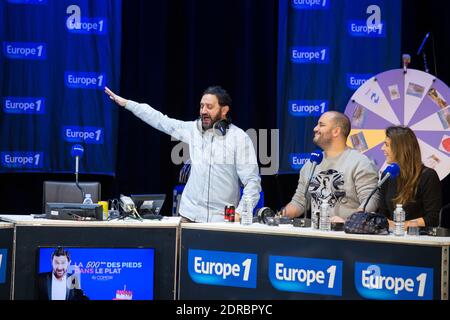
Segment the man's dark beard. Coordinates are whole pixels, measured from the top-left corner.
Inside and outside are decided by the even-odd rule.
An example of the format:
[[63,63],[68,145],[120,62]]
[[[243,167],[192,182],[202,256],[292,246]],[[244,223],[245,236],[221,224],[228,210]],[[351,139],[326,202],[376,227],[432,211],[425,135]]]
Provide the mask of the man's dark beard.
[[212,128],[213,128],[214,124],[221,119],[220,118],[218,115],[218,117],[214,119],[210,117],[209,116],[210,124],[205,126],[203,123],[203,116],[202,119],[202,127],[203,131],[206,131]]

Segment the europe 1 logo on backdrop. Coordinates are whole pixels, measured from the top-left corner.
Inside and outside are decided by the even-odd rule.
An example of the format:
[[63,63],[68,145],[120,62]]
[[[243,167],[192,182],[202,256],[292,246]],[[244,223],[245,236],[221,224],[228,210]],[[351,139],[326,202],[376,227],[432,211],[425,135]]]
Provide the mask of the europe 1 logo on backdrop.
[[3,105],[3,112],[11,114],[45,114],[45,98],[39,97],[41,98],[27,97],[5,97]]
[[8,3],[14,4],[18,4],[22,5],[25,4],[30,5],[34,5],[47,4],[48,2],[48,0],[7,0]]
[[292,116],[299,117],[319,117],[324,113],[328,111],[328,104],[329,106],[328,100],[291,100],[288,102],[289,108],[289,112]]
[[96,89],[103,90],[104,85],[106,82],[106,73],[88,72],[80,72],[66,71],[64,75],[65,77],[65,84],[68,88],[77,89]]
[[82,12],[80,6],[75,5],[71,5],[67,7],[66,13],[70,15],[66,21],[66,27],[69,33],[80,34],[90,34],[105,35],[107,32],[107,21],[106,17],[92,17],[90,18],[82,16]]
[[3,42],[3,51],[5,56],[10,59],[35,60],[44,60],[47,58],[46,53],[46,49],[47,47],[45,43],[25,42]]
[[32,169],[41,169],[43,166],[43,160],[44,152],[19,152],[14,151],[14,152],[0,152],[1,161],[1,165],[6,168],[11,168]]
[[381,19],[381,8],[376,5],[371,5],[367,8],[366,13],[371,15],[365,20],[349,20],[347,24],[347,28],[350,35],[356,37],[382,38],[386,38],[386,27],[385,23]]
[[330,60],[329,48],[325,47],[291,47],[291,62],[298,64],[328,64]]
[[311,153],[292,153],[290,154],[289,155],[289,163],[291,168],[296,171],[301,169],[304,165],[310,158]]
[[68,126],[63,126],[63,138],[65,141],[72,142],[84,143],[93,144],[103,144],[104,140],[104,128],[98,127],[90,127]]
[[320,10],[329,9],[330,7],[330,0],[291,0],[292,7],[295,9],[300,10]]
[[348,73],[350,74],[346,74],[346,83],[348,88],[352,90],[356,90],[362,85],[369,79],[374,76],[371,74],[352,74]]

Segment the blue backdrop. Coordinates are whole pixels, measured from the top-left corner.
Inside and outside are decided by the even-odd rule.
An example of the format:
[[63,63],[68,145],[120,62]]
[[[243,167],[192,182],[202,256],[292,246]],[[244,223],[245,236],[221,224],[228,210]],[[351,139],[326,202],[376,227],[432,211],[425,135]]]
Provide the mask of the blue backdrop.
[[278,85],[277,90],[277,120],[280,131],[280,173],[293,173],[298,171],[309,157],[309,153],[316,148],[313,143],[313,130],[320,115],[329,110],[335,110],[343,112],[352,93],[367,79],[380,72],[399,67],[401,63],[400,47],[401,43],[401,0],[280,0],[279,5]]
[[104,85],[118,88],[120,76],[121,22],[121,0],[0,0],[0,43],[1,47],[0,62],[0,124],[1,128],[0,143],[0,172],[50,172],[55,173],[74,172],[74,162],[70,155],[71,147],[76,144],[83,144],[85,152],[80,162],[80,172],[86,173],[114,175],[116,159],[117,121],[117,108],[110,103],[103,91]]

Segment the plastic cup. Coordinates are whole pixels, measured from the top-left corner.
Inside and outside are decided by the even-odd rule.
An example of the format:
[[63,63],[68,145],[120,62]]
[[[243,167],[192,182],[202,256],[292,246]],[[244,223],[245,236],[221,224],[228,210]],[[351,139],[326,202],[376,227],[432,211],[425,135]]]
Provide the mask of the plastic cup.
[[108,219],[108,212],[109,214],[108,207],[108,202],[106,201],[99,201],[98,204],[102,206],[103,210],[103,218],[104,220]]
[[420,229],[416,221],[412,220],[409,224],[408,231],[408,235],[413,236],[419,236],[419,229]]

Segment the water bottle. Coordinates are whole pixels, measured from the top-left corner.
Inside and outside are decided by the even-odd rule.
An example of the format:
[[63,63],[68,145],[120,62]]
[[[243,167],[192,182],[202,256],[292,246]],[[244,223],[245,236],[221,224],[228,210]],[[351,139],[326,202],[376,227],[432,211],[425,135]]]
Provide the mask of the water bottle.
[[394,213],[394,225],[395,223],[394,234],[397,236],[404,236],[405,232],[405,212],[402,206],[402,204],[397,204]]
[[319,229],[323,231],[331,231],[331,212],[330,214],[331,209],[329,204],[325,202],[321,204],[320,209],[320,214]]
[[91,197],[91,194],[85,194],[85,197],[83,201],[83,204],[93,204],[93,201]]
[[244,225],[251,225],[253,222],[253,202],[251,198],[250,197],[246,197],[243,199],[244,203],[244,207],[243,211],[241,215],[241,224]]

